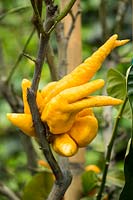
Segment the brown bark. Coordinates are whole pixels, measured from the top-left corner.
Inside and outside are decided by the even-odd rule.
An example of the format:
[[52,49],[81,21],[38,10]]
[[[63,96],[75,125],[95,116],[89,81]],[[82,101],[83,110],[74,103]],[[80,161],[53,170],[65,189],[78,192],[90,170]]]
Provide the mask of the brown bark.
[[[68,65],[67,70],[68,73],[81,63],[82,59],[82,52],[81,33],[81,15],[78,15],[78,16],[74,25],[74,28],[71,35],[69,39],[67,51],[67,61]],[[85,149],[83,148],[81,149],[79,149],[78,153],[74,156],[69,159],[70,162],[72,166],[72,170],[73,178],[72,182],[65,195],[65,200],[79,200],[81,196],[82,190],[81,181],[81,177],[82,167],[84,163],[85,159],[84,154],[85,156]],[[72,24],[72,17],[69,13],[64,19],[64,26],[65,34],[68,38],[69,36],[69,34],[68,34],[71,28]],[[72,13],[74,16],[79,12],[79,8],[80,0],[77,0],[74,6],[73,5]],[[67,2],[67,0],[63,0],[61,6],[64,7]]]

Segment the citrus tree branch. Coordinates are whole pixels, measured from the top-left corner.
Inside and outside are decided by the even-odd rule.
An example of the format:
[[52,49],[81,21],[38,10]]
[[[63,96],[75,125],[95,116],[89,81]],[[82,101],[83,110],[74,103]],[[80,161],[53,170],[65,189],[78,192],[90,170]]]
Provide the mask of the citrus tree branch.
[[71,10],[69,13],[71,17],[71,23],[68,31],[65,36],[64,30],[64,26],[63,22],[60,21],[57,25],[55,30],[56,32],[56,38],[58,45],[58,61],[59,59],[58,68],[58,77],[61,78],[67,73],[67,64],[68,66],[67,59],[67,49],[70,38],[72,33],[74,29],[77,18],[81,12],[79,7],[78,11],[74,14],[73,13]]
[[[37,30],[37,32],[40,39],[40,33],[42,33],[44,37],[46,37],[46,33],[44,33],[44,29],[42,32],[43,26],[43,25],[41,21],[42,5],[42,0],[37,0],[33,1],[33,0],[31,2],[34,9],[34,13],[33,16],[32,21],[34,25]],[[57,70],[56,72],[57,67],[55,62],[53,49],[49,41],[48,43],[46,53],[46,57],[50,72],[52,80],[57,80]],[[46,5],[50,6],[51,4],[52,6],[52,1],[46,1],[48,0],[44,1]]]
[[66,38],[67,36],[67,40],[69,40],[72,33],[74,29],[77,18],[81,13],[80,7],[74,16],[74,14],[73,14],[71,10],[70,15],[72,20],[71,25],[68,32]]
[[63,19],[69,12],[73,6],[76,1],[77,0],[70,0],[70,1],[65,7],[58,17],[56,19],[57,23]]
[[43,24],[41,19],[36,5],[36,1],[32,0],[31,1],[31,3],[37,19],[38,21],[38,25],[40,34],[40,41],[38,51],[37,58],[35,64],[35,68],[32,83],[32,88],[35,93],[36,93],[40,79],[42,68],[44,61],[45,56],[46,58],[47,46],[49,41],[49,37],[51,35],[47,33],[52,26],[53,26],[55,17],[56,16],[57,6],[56,7],[53,3],[52,6],[50,1],[50,6],[48,3],[46,6],[46,16],[45,21]]
[[43,28],[43,23],[41,19],[41,13],[39,11],[36,0],[31,0],[31,4],[34,12],[34,18],[36,19],[35,22],[36,20],[35,25],[36,23],[38,30],[39,28],[39,33],[41,33],[45,36],[46,33],[45,32]]
[[37,9],[36,2],[32,0],[31,1],[34,12],[34,14],[38,16],[37,17],[39,25],[39,31],[40,35],[39,40],[39,44],[37,56],[35,64],[34,74],[33,76],[31,88],[28,89],[27,94],[27,98],[30,108],[32,116],[33,123],[35,128],[38,139],[39,144],[42,151],[52,170],[56,180],[51,191],[49,195],[48,200],[60,200],[63,198],[64,194],[71,182],[72,176],[71,178],[71,173],[67,170],[62,171],[55,158],[54,157],[49,144],[48,142],[47,135],[50,135],[47,125],[48,124],[43,124],[40,118],[40,114],[37,107],[36,102],[36,94],[41,75],[43,63],[45,58],[47,54],[47,50],[49,46],[50,33],[51,28],[54,25],[56,16],[57,6],[53,5],[53,1],[47,0],[44,1],[46,5],[46,14],[45,19],[43,24],[42,22],[39,13],[36,9]]

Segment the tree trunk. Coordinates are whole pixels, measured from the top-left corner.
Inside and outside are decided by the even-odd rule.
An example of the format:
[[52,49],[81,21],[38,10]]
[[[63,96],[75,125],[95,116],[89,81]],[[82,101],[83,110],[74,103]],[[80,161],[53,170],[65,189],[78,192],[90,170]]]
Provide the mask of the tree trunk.
[[[81,196],[82,192],[81,181],[81,174],[83,167],[85,159],[84,154],[85,156],[85,149],[83,148],[81,149],[79,149],[78,153],[74,156],[69,159],[72,173],[73,174],[73,178],[72,182],[65,195],[65,200],[79,200]],[[81,33],[81,15],[78,15],[78,16],[74,25],[74,28],[70,37],[69,40],[67,51],[67,61],[68,65],[67,70],[68,74],[70,72],[77,66],[82,62],[82,52]],[[69,31],[72,24],[72,18],[70,14],[64,18],[64,25],[65,35],[67,35]],[[72,14],[75,16],[78,11],[79,13],[79,8],[80,0],[77,0],[74,6],[73,5]],[[63,8],[68,1],[67,0],[63,0],[61,5]]]

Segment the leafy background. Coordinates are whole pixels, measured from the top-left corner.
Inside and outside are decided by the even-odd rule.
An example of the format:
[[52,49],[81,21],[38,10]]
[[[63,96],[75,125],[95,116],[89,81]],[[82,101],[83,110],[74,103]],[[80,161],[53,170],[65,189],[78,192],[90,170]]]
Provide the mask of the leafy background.
[[[30,4],[30,1],[22,0],[0,1],[0,78],[1,80],[8,76],[12,68],[13,68],[18,57],[21,53],[24,45],[32,29],[32,25],[31,21],[32,11]],[[31,180],[31,175],[27,167],[27,162],[23,146],[21,143],[19,131],[10,124],[6,118],[6,112],[12,112],[7,102],[0,95],[0,181],[4,182],[4,183],[17,193],[22,191],[26,183]],[[101,70],[97,73],[95,78],[101,77],[107,80],[108,91],[111,96],[115,95],[121,97],[125,95],[125,77],[127,69],[130,65],[132,55],[131,42],[123,47],[121,47],[105,61]],[[122,187],[124,183],[123,166],[123,162],[127,145],[131,130],[131,116],[127,114],[127,110],[126,113],[121,120],[118,129],[118,134],[115,143],[113,162],[112,162],[107,179],[106,193],[109,191],[110,199],[117,199]],[[89,0],[83,1],[81,0],[82,18],[82,55],[83,59],[89,56],[99,46],[103,43],[101,22],[99,16],[99,10],[100,0]],[[87,147],[86,158],[86,165],[93,164],[97,165],[102,171],[105,162],[104,157],[105,148],[106,148],[103,137],[103,131],[106,127],[106,123],[104,119],[102,107],[94,110],[99,121],[99,134],[92,144]],[[21,96],[21,82],[22,78],[32,78],[34,64],[26,58],[23,58],[11,79],[15,92]],[[116,21],[116,13],[118,5],[118,1],[110,0],[106,2],[107,6],[107,15],[106,17],[109,35],[113,35]],[[119,33],[119,38],[132,38],[131,28],[132,24],[131,17],[131,6],[128,6],[123,20],[122,29]],[[37,36],[35,33],[27,49],[27,53],[35,57],[37,52],[38,42]],[[42,76],[40,84],[40,88],[51,80],[48,66],[44,63],[45,67],[43,69]],[[85,187],[84,199],[90,191],[91,186],[99,185],[100,181],[101,175],[91,175],[97,183],[93,183],[88,189],[88,193],[86,191],[86,187]],[[115,79],[115,83],[119,80],[119,90],[115,91],[115,89],[111,90],[112,79]],[[55,53],[57,49],[53,34],[52,38],[51,38]],[[115,53],[118,53],[121,58],[118,63],[115,59]],[[113,108],[112,113],[114,120],[117,114],[117,110]],[[6,198],[0,195],[0,200],[5,200]],[[14,8],[20,8],[15,11]],[[129,108],[127,108],[129,114],[130,113]],[[55,1],[58,3],[61,1]],[[109,69],[114,68],[116,69]]]

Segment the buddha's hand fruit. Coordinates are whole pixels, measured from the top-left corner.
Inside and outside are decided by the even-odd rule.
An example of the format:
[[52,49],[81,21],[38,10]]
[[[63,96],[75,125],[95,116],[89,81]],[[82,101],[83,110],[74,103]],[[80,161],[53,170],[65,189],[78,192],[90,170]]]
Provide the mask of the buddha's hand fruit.
[[[72,156],[77,152],[79,147],[83,147],[88,145],[95,137],[97,133],[98,127],[98,123],[96,117],[94,116],[92,108],[95,107],[100,106],[117,105],[122,103],[122,100],[121,100],[106,96],[90,96],[91,94],[104,86],[104,81],[100,79],[88,82],[100,68],[103,62],[108,55],[115,47],[120,46],[125,44],[130,40],[117,40],[118,36],[116,34],[111,37],[95,52],[81,64],[74,69],[71,73],[65,76],[59,81],[50,83],[40,91],[37,91],[36,100],[37,106],[41,117],[42,123],[47,123],[53,138],[51,141],[54,150],[59,154],[66,156]],[[31,87],[31,82],[26,79],[22,79],[22,92],[24,107],[24,113],[11,113],[7,114],[7,118],[17,127],[21,129],[24,133],[30,136],[37,137],[38,134],[35,131],[31,113],[29,105],[27,101],[27,89]]]

